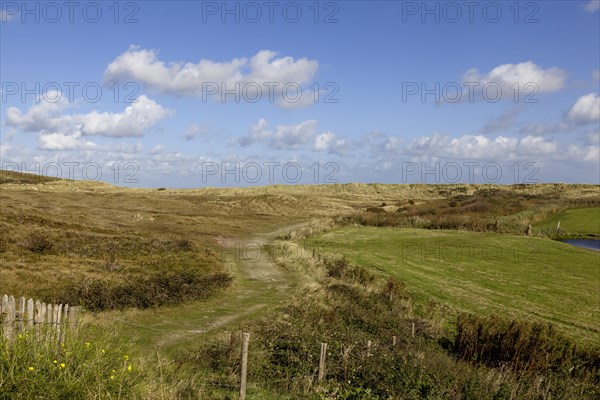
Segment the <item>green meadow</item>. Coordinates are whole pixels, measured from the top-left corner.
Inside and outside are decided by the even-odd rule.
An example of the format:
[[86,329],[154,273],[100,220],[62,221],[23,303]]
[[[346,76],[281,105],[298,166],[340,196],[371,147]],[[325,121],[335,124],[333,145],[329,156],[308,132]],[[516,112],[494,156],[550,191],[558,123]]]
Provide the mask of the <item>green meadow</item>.
[[598,299],[600,292],[600,254],[549,239],[512,235],[458,231],[357,227],[347,227],[309,239],[306,244],[326,254],[335,254],[346,257],[350,263],[367,267],[384,276],[393,276],[406,283],[408,291],[419,304],[433,300],[448,306],[454,311],[463,311],[481,314],[496,314],[513,318],[551,322],[573,337],[588,342],[600,342],[599,328],[600,306]]
[[568,209],[553,215],[535,224],[535,227],[539,229],[555,229],[560,221],[560,229],[566,232],[567,235],[594,236],[600,236],[600,208],[577,208],[573,209]]

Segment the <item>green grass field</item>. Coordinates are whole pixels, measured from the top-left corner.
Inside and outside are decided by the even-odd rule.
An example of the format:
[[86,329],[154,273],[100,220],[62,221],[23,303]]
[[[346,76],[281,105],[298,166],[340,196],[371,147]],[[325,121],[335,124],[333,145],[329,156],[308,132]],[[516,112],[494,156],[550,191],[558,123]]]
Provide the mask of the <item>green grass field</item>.
[[535,224],[535,227],[539,229],[543,229],[547,228],[552,229],[557,227],[557,223],[560,222],[560,228],[569,234],[584,235],[591,235],[600,236],[600,208],[580,208],[576,209],[571,209],[558,213]]
[[435,300],[456,310],[484,314],[496,313],[503,316],[552,322],[568,335],[586,342],[600,342],[600,330],[597,323],[600,313],[598,298],[600,294],[600,254],[547,239],[489,233],[477,233],[458,231],[436,231],[409,229],[351,227],[333,231],[307,241],[307,245],[318,248],[324,254],[336,253],[345,256],[350,262],[377,270],[383,275],[394,276],[405,282],[408,290],[417,302],[423,304],[430,300]]

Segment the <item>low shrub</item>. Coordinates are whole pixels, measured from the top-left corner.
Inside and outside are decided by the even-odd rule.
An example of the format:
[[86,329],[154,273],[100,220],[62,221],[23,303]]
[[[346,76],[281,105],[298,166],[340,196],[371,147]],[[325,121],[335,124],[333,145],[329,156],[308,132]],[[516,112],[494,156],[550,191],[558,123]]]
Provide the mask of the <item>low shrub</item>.
[[20,242],[21,246],[32,252],[37,253],[43,253],[49,251],[53,246],[53,244],[46,234],[40,231],[36,231],[31,233],[27,236]]
[[122,309],[128,307],[146,308],[170,304],[179,304],[188,300],[205,299],[216,290],[224,288],[230,285],[232,278],[229,274],[223,273],[208,274],[188,269],[176,271],[169,271],[165,273],[160,273],[119,275],[119,279],[112,280],[96,278],[87,278],[80,281],[73,281],[64,286],[64,293],[56,301],[76,305],[81,305],[90,310],[97,311],[111,309]]

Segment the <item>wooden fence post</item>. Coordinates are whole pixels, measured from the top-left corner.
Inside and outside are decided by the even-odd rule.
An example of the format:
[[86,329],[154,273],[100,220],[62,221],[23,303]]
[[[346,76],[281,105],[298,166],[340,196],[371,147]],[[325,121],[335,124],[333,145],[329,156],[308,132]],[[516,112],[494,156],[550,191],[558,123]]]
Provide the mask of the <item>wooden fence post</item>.
[[73,307],[69,307],[67,320],[69,328],[71,331],[75,331],[77,327],[78,320],[81,309],[81,307],[79,306],[75,306]]
[[27,327],[29,328],[33,328],[34,324],[35,310],[34,303],[33,299],[30,298],[27,302]]
[[240,391],[240,400],[246,400],[247,375],[248,350],[249,344],[249,339],[250,333],[242,333],[242,353],[241,368]]
[[393,336],[392,339],[392,346],[395,346],[396,344],[396,338],[397,340],[396,336]]
[[26,299],[24,297],[20,297],[19,301],[18,324],[18,328],[20,332],[24,329],[25,321],[25,312],[26,306],[25,308],[26,303]]
[[411,328],[411,335],[414,339],[415,335],[415,324],[413,321]]
[[326,357],[327,347],[327,343],[321,343],[320,357],[319,361],[318,380],[320,382],[322,382],[324,378],[325,374],[325,367]]
[[51,304],[47,304],[47,309],[46,330],[46,336],[48,340],[49,343],[51,343],[53,338],[53,329],[55,322],[55,309],[56,305]]
[[55,338],[56,342],[60,347],[61,339],[61,325],[62,321],[63,305],[61,304],[60,303],[56,309],[56,333]]
[[46,315],[46,305],[40,301],[38,301],[40,300],[36,301],[36,307],[35,322],[34,320],[36,334],[38,339],[42,337],[41,336],[43,331],[43,325],[45,321]]
[[7,295],[3,295],[1,300],[0,307],[0,314],[4,314],[3,315],[2,319],[3,333],[5,337],[10,338],[12,331],[12,322],[10,306],[9,298]]
[[370,339],[367,343],[367,357],[370,357],[371,355],[371,351],[372,343]]
[[16,313],[15,304],[15,300],[13,296],[4,295],[2,298],[1,308],[0,312],[4,313],[4,337],[10,338],[14,330],[14,325]]

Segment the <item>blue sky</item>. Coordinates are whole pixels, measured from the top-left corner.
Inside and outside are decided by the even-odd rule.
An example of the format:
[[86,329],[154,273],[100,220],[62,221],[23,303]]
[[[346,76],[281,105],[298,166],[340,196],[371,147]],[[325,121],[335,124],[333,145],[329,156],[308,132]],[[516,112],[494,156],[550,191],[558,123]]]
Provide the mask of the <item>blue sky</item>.
[[345,182],[420,183],[490,182],[507,183],[563,182],[600,183],[600,0],[587,1],[487,2],[338,1],[216,2],[204,1],[74,2],[0,2],[0,71],[1,75],[0,136],[2,167],[139,187],[243,186],[276,183],[322,183]]

